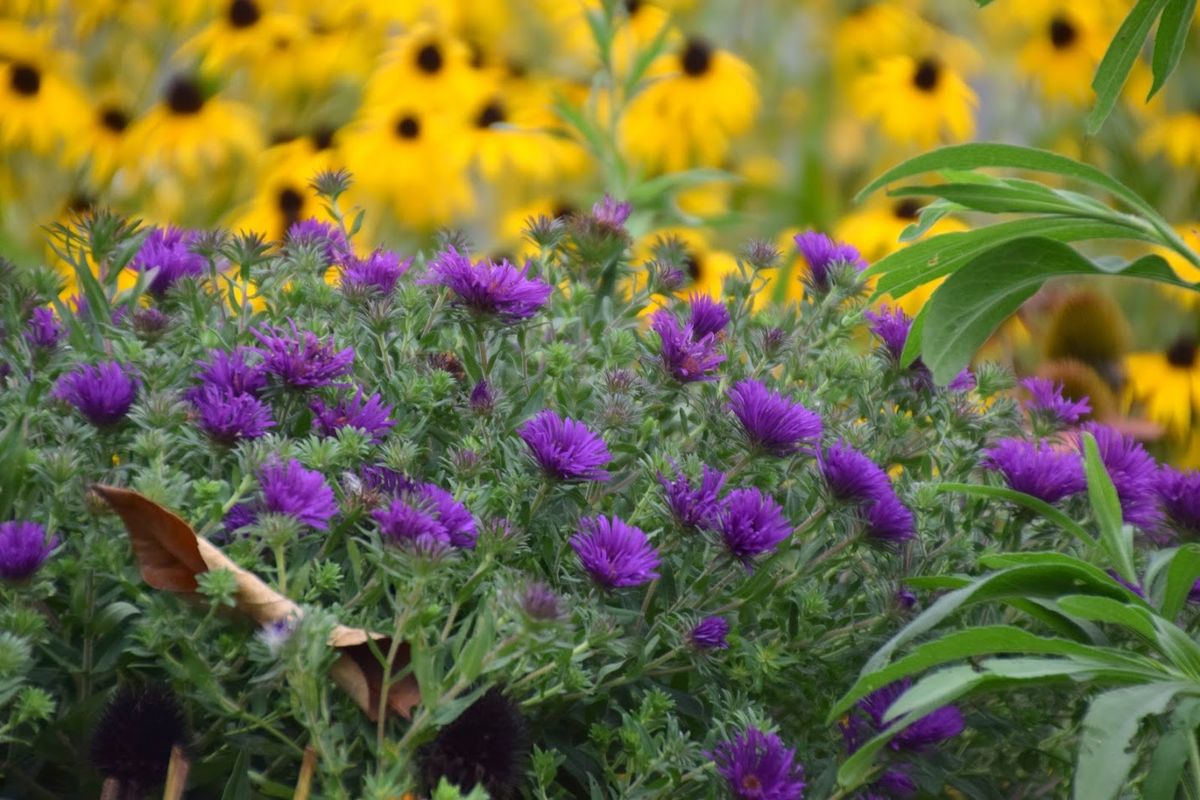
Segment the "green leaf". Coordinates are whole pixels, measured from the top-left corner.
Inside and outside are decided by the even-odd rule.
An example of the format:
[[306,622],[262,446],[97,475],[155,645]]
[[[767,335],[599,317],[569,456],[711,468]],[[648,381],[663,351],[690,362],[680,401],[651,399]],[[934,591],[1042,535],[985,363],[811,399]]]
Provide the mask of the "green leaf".
[[893,196],[928,195],[943,198],[966,208],[991,213],[1037,213],[1077,215],[1082,209],[1044,185],[1028,181],[997,181],[986,183],[948,183],[925,186],[905,187],[888,193]]
[[907,367],[914,363],[920,357],[923,332],[926,316],[926,308],[924,304],[918,311],[911,324],[899,361],[900,366]]
[[991,498],[1001,498],[1025,507],[1053,522],[1082,542],[1090,545],[1095,541],[1081,526],[1060,510],[1036,497],[1004,487],[997,487],[985,485],[953,483],[944,483],[937,486],[938,493],[956,492]]
[[243,749],[239,749],[229,774],[229,778],[221,795],[221,800],[252,800],[253,796],[251,790],[247,751]]
[[828,716],[831,723],[863,697],[884,686],[927,669],[962,659],[1006,653],[1076,656],[1102,662],[1114,667],[1138,670],[1155,669],[1156,662],[1116,650],[1081,644],[1065,639],[1040,636],[1014,626],[996,625],[957,631],[921,646],[908,655],[880,670],[860,677],[854,685],[835,705]]
[[1087,120],[1087,132],[1092,135],[1098,132],[1114,107],[1131,70],[1156,19],[1167,0],[1139,0],[1126,17],[1109,46],[1097,69],[1092,85],[1097,97],[1095,105]]
[[1073,565],[1068,563],[1052,562],[1048,563],[1031,563],[994,572],[977,579],[969,585],[943,595],[884,644],[867,662],[861,671],[864,675],[878,670],[888,663],[893,653],[901,646],[932,629],[961,607],[981,602],[1011,598],[1056,597],[1088,590],[1096,595],[1126,602],[1133,595],[1110,578],[1089,565]]
[[1093,700],[1082,722],[1077,767],[1074,778],[1073,796],[1078,800],[1108,800],[1119,796],[1137,756],[1137,749],[1129,747],[1144,717],[1163,713],[1176,694],[1197,688],[1184,683],[1171,682],[1121,688],[1109,691]]
[[1166,587],[1159,611],[1165,619],[1174,620],[1186,604],[1189,594],[1200,575],[1200,544],[1185,544],[1178,548],[1171,557],[1167,568]]
[[1196,12],[1197,0],[1168,0],[1160,18],[1158,29],[1155,35],[1155,43],[1152,60],[1153,82],[1146,99],[1147,103],[1161,89],[1178,64],[1187,43],[1192,20]]
[[1101,458],[1096,441],[1091,433],[1083,433],[1085,471],[1090,504],[1100,530],[1100,541],[1113,566],[1125,580],[1137,584],[1138,578],[1132,556],[1132,532],[1124,526],[1121,506],[1116,489]]
[[950,274],[977,256],[1002,243],[1029,236],[1041,236],[1058,241],[1071,242],[1098,239],[1136,239],[1154,243],[1160,241],[1143,229],[1119,223],[1070,218],[1048,217],[1011,220],[968,231],[948,233],[914,243],[878,261],[864,273],[867,277],[879,275],[873,295],[876,299],[884,294],[898,298],[938,278]]
[[1171,622],[1161,617],[1155,616],[1152,621],[1157,637],[1157,643],[1160,649],[1177,668],[1196,681],[1200,683],[1200,645],[1190,636]]
[[1155,643],[1158,638],[1152,616],[1146,609],[1111,598],[1087,594],[1077,594],[1060,597],[1056,604],[1066,613],[1093,621],[1113,623],[1137,634],[1150,643]]
[[1143,800],[1175,800],[1178,785],[1183,773],[1183,767],[1188,757],[1190,742],[1196,729],[1200,724],[1200,700],[1184,699],[1177,704],[1171,715],[1168,729],[1162,735],[1151,757],[1147,775],[1141,787]]
[[969,170],[984,168],[1009,168],[1052,173],[1079,180],[1105,189],[1134,208],[1153,214],[1153,208],[1132,190],[1098,168],[1046,150],[1001,143],[969,143],[944,147],[912,158],[885,172],[857,194],[855,201],[860,202],[867,196],[889,183],[916,175],[948,169]]
[[[928,304],[927,317],[922,339],[922,359],[939,385],[945,385],[963,369],[992,333],[1051,277],[1101,275],[1107,272],[1065,244],[1043,237],[1030,237],[1013,240],[983,253],[949,277],[934,293]],[[1129,264],[1120,274],[1178,285],[1184,285],[1161,256],[1147,255]]]

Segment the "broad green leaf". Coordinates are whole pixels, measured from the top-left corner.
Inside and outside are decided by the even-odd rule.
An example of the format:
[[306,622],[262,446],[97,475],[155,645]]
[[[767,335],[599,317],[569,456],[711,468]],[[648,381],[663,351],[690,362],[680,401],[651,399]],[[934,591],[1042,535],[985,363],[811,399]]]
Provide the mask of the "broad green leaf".
[[1132,556],[1132,532],[1123,525],[1122,510],[1116,489],[1101,458],[1096,441],[1090,433],[1084,433],[1082,439],[1084,447],[1084,464],[1090,504],[1100,530],[1100,540],[1113,566],[1126,581],[1136,584],[1138,579]]
[[1200,700],[1184,699],[1177,704],[1171,715],[1168,730],[1162,734],[1151,758],[1147,775],[1140,788],[1143,800],[1175,800],[1176,792],[1188,754],[1191,740],[1200,724]]
[[[1100,275],[1106,272],[1067,245],[1044,237],[1031,237],[1013,240],[981,254],[953,274],[936,290],[928,303],[927,317],[922,336],[922,359],[939,385],[945,385],[963,369],[992,333],[1051,277]],[[1178,285],[1188,285],[1179,279],[1164,259],[1156,255],[1147,255],[1129,264],[1120,274]]]
[[1197,687],[1182,683],[1172,682],[1112,689],[1093,700],[1082,722],[1077,768],[1074,777],[1073,795],[1076,800],[1108,800],[1119,796],[1127,781],[1129,771],[1137,758],[1137,749],[1130,746],[1144,716],[1161,714],[1177,694]]
[[1168,0],[1163,10],[1155,37],[1155,43],[1152,60],[1153,82],[1146,99],[1147,103],[1159,91],[1178,64],[1186,45],[1193,17],[1196,10],[1197,0]]
[[1161,617],[1155,616],[1153,622],[1159,648],[1178,669],[1200,683],[1200,646],[1193,638],[1171,622]]
[[1099,596],[1126,601],[1131,594],[1102,573],[1098,577],[1094,568],[1085,569],[1068,564],[1058,563],[1037,564],[1033,563],[998,571],[981,577],[969,585],[943,595],[890,639],[867,661],[860,674],[864,675],[881,669],[890,661],[893,653],[906,643],[931,630],[960,608],[974,603],[1012,598],[1057,597],[1087,590]]
[[921,646],[908,655],[876,672],[861,676],[851,689],[835,704],[829,715],[830,723],[850,709],[858,700],[876,690],[898,680],[953,661],[1003,653],[1076,656],[1114,667],[1135,670],[1155,670],[1157,662],[1117,650],[1086,645],[1065,639],[1040,636],[1014,626],[994,625],[957,631]]
[[1091,86],[1096,94],[1096,102],[1087,120],[1087,130],[1089,134],[1097,133],[1113,109],[1131,70],[1155,21],[1167,0],[1139,0],[1126,17],[1109,46],[1098,67]]
[[221,800],[252,800],[253,796],[251,789],[249,773],[247,750],[239,749],[229,773],[229,777],[221,796]]
[[1165,619],[1174,620],[1186,604],[1188,597],[1200,575],[1200,546],[1194,543],[1181,546],[1174,552],[1167,567],[1166,586],[1161,605],[1161,614]]
[[1056,604],[1065,612],[1085,619],[1119,625],[1140,636],[1150,643],[1155,643],[1158,638],[1151,613],[1143,608],[1108,597],[1104,597],[1088,594],[1077,594],[1060,597]]
[[937,200],[922,208],[918,221],[907,226],[900,234],[899,241],[907,243],[922,238],[938,222],[948,214],[958,209],[955,205],[943,200]]
[[1047,172],[1082,181],[1104,189],[1134,208],[1154,214],[1152,207],[1132,190],[1098,168],[1049,151],[1004,143],[969,143],[947,146],[912,158],[887,171],[861,190],[855,198],[857,202],[891,182],[926,173],[949,169],[970,170],[982,168],[1009,168],[1027,171]]
[[943,483],[936,488],[939,493],[951,492],[969,494],[983,497],[1004,499],[1025,507],[1060,526],[1064,530],[1082,542],[1091,545],[1095,541],[1081,526],[1060,510],[1036,497],[1004,487],[997,487],[984,485],[953,483]]
[[936,279],[952,273],[973,258],[999,244],[1028,236],[1041,236],[1058,241],[1071,242],[1099,239],[1132,239],[1154,242],[1160,241],[1144,229],[1116,223],[1070,218],[1046,217],[1011,220],[968,231],[948,233],[914,243],[878,261],[864,273],[867,277],[879,275],[873,297],[885,295],[898,298]]

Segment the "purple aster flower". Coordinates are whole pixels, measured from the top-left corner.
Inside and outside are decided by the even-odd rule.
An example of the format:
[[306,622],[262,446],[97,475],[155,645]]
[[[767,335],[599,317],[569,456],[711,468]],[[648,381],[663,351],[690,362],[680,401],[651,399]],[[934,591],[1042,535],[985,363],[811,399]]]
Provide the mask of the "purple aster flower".
[[190,398],[195,410],[197,422],[209,437],[222,444],[231,445],[241,439],[254,439],[262,436],[275,424],[270,407],[251,394],[239,394],[209,385],[201,388]]
[[495,409],[495,394],[489,382],[485,380],[480,380],[473,388],[469,396],[469,404],[472,410],[477,414],[485,416],[490,414]]
[[693,339],[699,339],[708,335],[719,336],[730,322],[730,316],[724,304],[707,295],[695,293],[689,297],[689,318],[688,323],[691,328]]
[[579,532],[569,540],[583,566],[595,582],[608,589],[638,586],[660,576],[655,570],[660,564],[658,553],[650,544],[642,529],[627,524],[616,517],[598,516],[581,520]]
[[694,646],[699,649],[725,649],[729,647],[726,637],[730,631],[730,624],[721,616],[707,616],[693,627],[689,634],[689,638]]
[[152,269],[158,270],[148,286],[148,291],[155,296],[161,296],[180,279],[201,276],[208,266],[205,257],[191,250],[196,237],[196,233],[169,226],[153,229],[144,241],[130,263],[131,267],[140,272],[146,272]]
[[372,288],[385,295],[391,294],[398,280],[410,267],[413,258],[401,259],[399,255],[391,251],[378,249],[365,259],[353,259],[344,269],[342,279],[343,285],[362,290]]
[[682,383],[715,380],[714,370],[725,360],[725,356],[717,351],[717,342],[714,333],[697,337],[690,323],[682,327],[672,312],[666,309],[660,309],[652,316],[651,327],[659,336],[661,341],[661,357],[665,368],[670,375]]
[[[963,393],[971,391],[976,387],[977,383],[975,375],[968,369],[964,368],[948,383],[946,387],[949,391],[957,393]],[[922,362],[921,367],[925,376],[930,375]]]
[[867,268],[867,264],[855,247],[842,242],[836,242],[826,235],[811,230],[794,236],[797,248],[804,257],[809,267],[808,280],[817,289],[826,289],[830,286],[831,273],[839,267],[850,266],[861,272]]
[[252,348],[239,346],[231,352],[220,350],[210,350],[206,360],[197,361],[198,372],[193,376],[204,385],[234,393],[256,394],[266,386],[266,369],[261,363],[250,363],[248,358],[257,357],[258,351]]
[[1053,503],[1086,489],[1086,481],[1081,460],[1076,452],[1057,449],[1044,441],[1033,443],[1022,439],[1008,438],[1001,440],[985,452],[982,466],[986,469],[1000,472],[1011,489],[1036,497],[1048,503]]
[[311,400],[310,407],[314,414],[313,422],[322,436],[334,436],[338,430],[345,427],[356,428],[371,436],[374,442],[380,442],[395,423],[390,417],[393,407],[382,402],[379,394],[373,394],[364,401],[362,388],[360,386],[353,397],[344,397],[331,407],[327,407],[320,399]]
[[341,228],[333,223],[320,221],[314,218],[309,218],[293,223],[288,229],[285,236],[286,244],[307,247],[320,247],[326,265],[339,263],[353,256],[350,244]]
[[901,587],[897,591],[895,595],[896,604],[903,610],[910,611],[915,608],[918,599],[916,594],[911,590],[905,587]]
[[861,514],[866,524],[866,535],[873,544],[887,548],[892,548],[915,537],[915,524],[912,512],[890,491],[862,507]]
[[170,317],[157,308],[150,307],[137,310],[133,317],[133,328],[140,335],[149,339],[156,338],[164,332],[170,323]]
[[58,543],[57,536],[48,540],[43,526],[37,523],[28,521],[9,521],[0,523],[0,579],[13,583],[26,581],[35,574]]
[[424,551],[438,552],[452,546],[465,549],[474,549],[477,537],[477,530],[474,518],[468,509],[448,492],[434,484],[424,483],[402,491],[389,507],[372,512],[372,516],[380,526],[381,532],[393,542],[411,544]]
[[803,766],[795,762],[795,751],[785,747],[777,735],[751,727],[731,741],[721,742],[706,756],[716,763],[718,771],[724,778],[732,795],[739,800],[802,800],[805,786]]
[[382,466],[370,465],[359,468],[358,477],[366,491],[395,497],[406,491],[414,489],[418,485],[405,475],[395,470]]
[[918,787],[909,774],[900,768],[893,767],[885,770],[880,777],[869,785],[866,793],[859,800],[895,800],[912,797],[916,793]]
[[133,404],[139,388],[139,382],[124,365],[114,361],[104,361],[94,365],[86,364],[81,365],[58,381],[51,395],[74,405],[94,426],[101,427],[113,424],[124,418]]
[[878,312],[870,311],[865,312],[865,317],[870,323],[871,332],[883,343],[886,350],[894,362],[899,363],[913,320],[899,307],[893,309],[885,305],[880,308]]
[[816,444],[821,435],[822,423],[819,415],[771,390],[755,379],[741,380],[728,391],[729,408],[740,421],[748,439],[757,448],[775,456],[786,456],[803,449],[807,450]]
[[729,552],[748,566],[755,556],[772,551],[791,534],[792,526],[784,517],[782,509],[776,501],[755,487],[732,490],[723,501],[711,524],[721,536]]
[[1168,523],[1177,531],[1191,538],[1200,537],[1200,471],[1179,471],[1165,465],[1160,467],[1157,474],[1156,491]]
[[[1111,427],[1092,422],[1084,425],[1083,430],[1095,438],[1101,459],[1116,489],[1121,504],[1124,521],[1147,531],[1154,531],[1162,522],[1162,513],[1159,507],[1157,489],[1158,466],[1155,461],[1136,440]],[[1082,439],[1079,445],[1082,451]]]
[[285,465],[278,462],[270,463],[261,467],[258,476],[262,492],[265,511],[291,517],[299,522],[320,530],[327,529],[328,522],[338,511],[333,492],[319,472],[306,469],[294,458]]
[[230,508],[223,518],[222,523],[224,533],[226,537],[231,537],[239,531],[256,523],[258,519],[259,513],[256,506],[250,503],[237,503]]
[[354,359],[354,352],[352,347],[337,351],[331,336],[323,343],[312,331],[298,331],[294,322],[290,322],[291,334],[282,329],[269,329],[252,331],[262,346],[259,351],[263,354],[265,369],[289,387],[303,389],[320,387],[330,385],[334,379],[348,374]]
[[616,229],[622,228],[631,213],[632,208],[629,203],[617,201],[606,193],[602,199],[592,206],[592,217],[599,223],[604,226]]
[[31,315],[25,337],[30,344],[37,348],[45,350],[53,350],[58,346],[65,335],[65,330],[59,322],[51,309],[43,307],[35,308]]
[[537,621],[551,621],[559,619],[562,615],[558,597],[548,585],[538,582],[533,582],[525,586],[521,596],[521,603],[522,609],[527,616]]
[[452,246],[434,258],[430,264],[430,276],[421,282],[447,287],[455,294],[460,304],[476,313],[496,315],[510,321],[525,319],[533,315],[545,304],[553,288],[541,280],[529,276],[529,266],[520,271],[505,259],[497,264],[486,258],[473,264],[468,256],[459,253]]
[[659,473],[657,477],[665,492],[667,503],[674,517],[681,526],[690,530],[706,528],[718,504],[719,495],[725,484],[725,473],[703,464],[699,487],[694,488],[685,475],[672,463],[676,473],[672,480]]
[[[922,752],[931,746],[959,735],[965,727],[965,721],[959,709],[951,704],[941,707],[918,719],[892,739],[889,746],[892,750]],[[895,721],[884,721],[888,711],[912,684],[911,678],[905,678],[876,690],[858,702],[857,707],[866,717],[872,729],[872,736],[889,728]],[[850,749],[853,753],[866,737],[859,737]]]
[[818,461],[823,478],[834,496],[842,501],[859,501],[874,500],[892,492],[891,483],[886,473],[868,457],[840,440],[825,450],[823,455],[818,455]]
[[1021,385],[1030,393],[1030,398],[1022,403],[1029,415],[1045,420],[1056,426],[1073,425],[1092,411],[1089,400],[1085,397],[1077,401],[1066,398],[1063,394],[1064,384],[1040,377],[1030,377],[1021,381]]
[[612,457],[603,439],[590,431],[583,423],[567,418],[563,418],[550,409],[544,409],[521,426],[517,431],[544,472],[551,477],[561,480],[608,480],[609,473],[601,468],[611,461]]

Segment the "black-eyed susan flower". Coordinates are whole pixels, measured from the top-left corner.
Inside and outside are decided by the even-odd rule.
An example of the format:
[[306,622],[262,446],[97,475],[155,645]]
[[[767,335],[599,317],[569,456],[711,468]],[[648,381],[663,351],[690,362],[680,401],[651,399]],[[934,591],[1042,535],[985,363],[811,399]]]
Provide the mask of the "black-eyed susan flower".
[[129,134],[131,145],[138,153],[143,170],[150,173],[160,170],[189,179],[196,179],[209,172],[226,168],[237,157],[246,157],[257,151],[261,143],[261,136],[255,118],[245,106],[216,96],[210,96],[195,77],[185,74],[176,74],[167,81],[162,90],[159,103],[132,125]]
[[529,81],[509,80],[482,94],[474,104],[469,106],[470,145],[474,164],[485,179],[493,183],[512,178],[527,179],[544,182],[568,172],[577,172],[586,161],[586,154],[579,145],[554,130],[557,120],[551,109],[551,96]]
[[888,138],[899,143],[931,147],[941,142],[960,142],[972,138],[975,129],[974,110],[978,102],[976,94],[957,70],[939,56],[931,53],[920,57],[899,55],[883,59],[854,82],[852,90],[856,109],[864,119],[874,120]]
[[434,113],[426,113],[407,105],[390,105],[369,111],[368,116],[346,134],[343,148],[347,164],[363,191],[388,204],[401,223],[412,228],[423,229],[445,224],[473,208],[474,196],[467,172],[471,153],[469,131],[461,121]]
[[424,116],[434,112],[461,113],[463,101],[476,96],[479,92],[478,77],[471,65],[472,53],[464,41],[422,23],[394,40],[388,47],[381,64],[373,73],[366,87],[364,109],[369,113],[381,107],[391,108],[402,104]]
[[19,23],[0,20],[0,150],[26,147],[42,155],[52,153],[66,135],[82,123],[86,114],[86,106],[78,90],[59,70],[66,57],[51,48],[51,31],[45,28],[31,29]]
[[1050,3],[1024,4],[1030,25],[1029,38],[1018,57],[1019,69],[1039,84],[1046,97],[1082,106],[1092,101],[1091,80],[1111,38],[1112,30],[1107,24],[1103,3],[1078,3],[1067,0],[1057,0]]
[[745,61],[699,37],[691,37],[676,51],[659,57],[648,68],[646,85],[630,102],[622,115],[619,132],[622,149],[633,159],[651,171],[678,171],[694,165],[720,165],[728,153],[732,138],[748,130],[758,110],[759,98],[754,72]]
[[1163,426],[1172,437],[1181,438],[1194,427],[1200,411],[1200,343],[1194,335],[1179,336],[1160,351],[1138,352],[1127,355],[1124,360],[1127,392],[1130,399],[1142,407],[1147,418]]
[[69,161],[88,164],[92,180],[100,186],[107,181],[120,167],[134,162],[136,154],[130,152],[128,132],[133,119],[132,104],[114,97],[102,100],[92,106],[89,117],[84,117],[72,136],[67,139],[65,151]]
[[232,227],[236,230],[251,230],[264,234],[270,241],[281,241],[289,227],[296,222],[313,217],[325,217],[322,207],[310,183],[317,173],[343,166],[332,147],[333,131],[323,128],[310,135],[282,143],[267,149],[260,161],[262,165],[255,194],[249,203],[232,216]]

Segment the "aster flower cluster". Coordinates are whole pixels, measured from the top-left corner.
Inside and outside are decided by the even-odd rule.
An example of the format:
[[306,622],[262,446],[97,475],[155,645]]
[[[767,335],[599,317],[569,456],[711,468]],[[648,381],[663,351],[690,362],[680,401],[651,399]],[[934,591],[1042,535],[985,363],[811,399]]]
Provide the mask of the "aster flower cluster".
[[884,547],[891,547],[915,537],[915,525],[913,515],[899,499],[887,474],[864,454],[840,441],[825,450],[819,459],[819,466],[827,487],[836,499],[853,504],[865,523],[865,533],[869,540]]
[[211,351],[206,358],[197,362],[198,371],[194,374],[200,385],[189,389],[186,394],[193,407],[197,423],[213,440],[224,445],[231,445],[242,439],[254,439],[262,436],[275,425],[271,407],[258,396],[266,385],[265,369],[257,360],[257,352],[250,348],[242,347],[229,352],[218,350]]
[[195,233],[170,226],[152,229],[131,261],[130,266],[140,272],[154,272],[154,276],[147,287],[151,294],[161,296],[182,279],[200,277],[207,270],[207,259],[194,250],[197,237]]
[[805,277],[806,283],[819,291],[825,291],[829,289],[837,271],[841,269],[851,269],[859,273],[867,268],[867,263],[861,256],[857,248],[847,243],[835,241],[825,234],[810,230],[795,236],[794,241],[797,248],[804,258],[808,267],[808,271]]
[[472,262],[468,255],[460,253],[452,246],[437,255],[430,264],[429,275],[423,282],[448,287],[458,304],[477,314],[494,316],[507,321],[519,321],[533,316],[546,302],[552,290],[548,284],[530,275],[528,266],[521,271],[506,260],[496,263],[487,259]]
[[654,313],[651,322],[651,327],[660,339],[663,366],[671,376],[681,383],[716,380],[714,372],[726,357],[718,352],[719,337],[729,320],[728,313],[722,305],[702,296],[692,296],[689,320],[681,326],[673,313],[665,308]]

